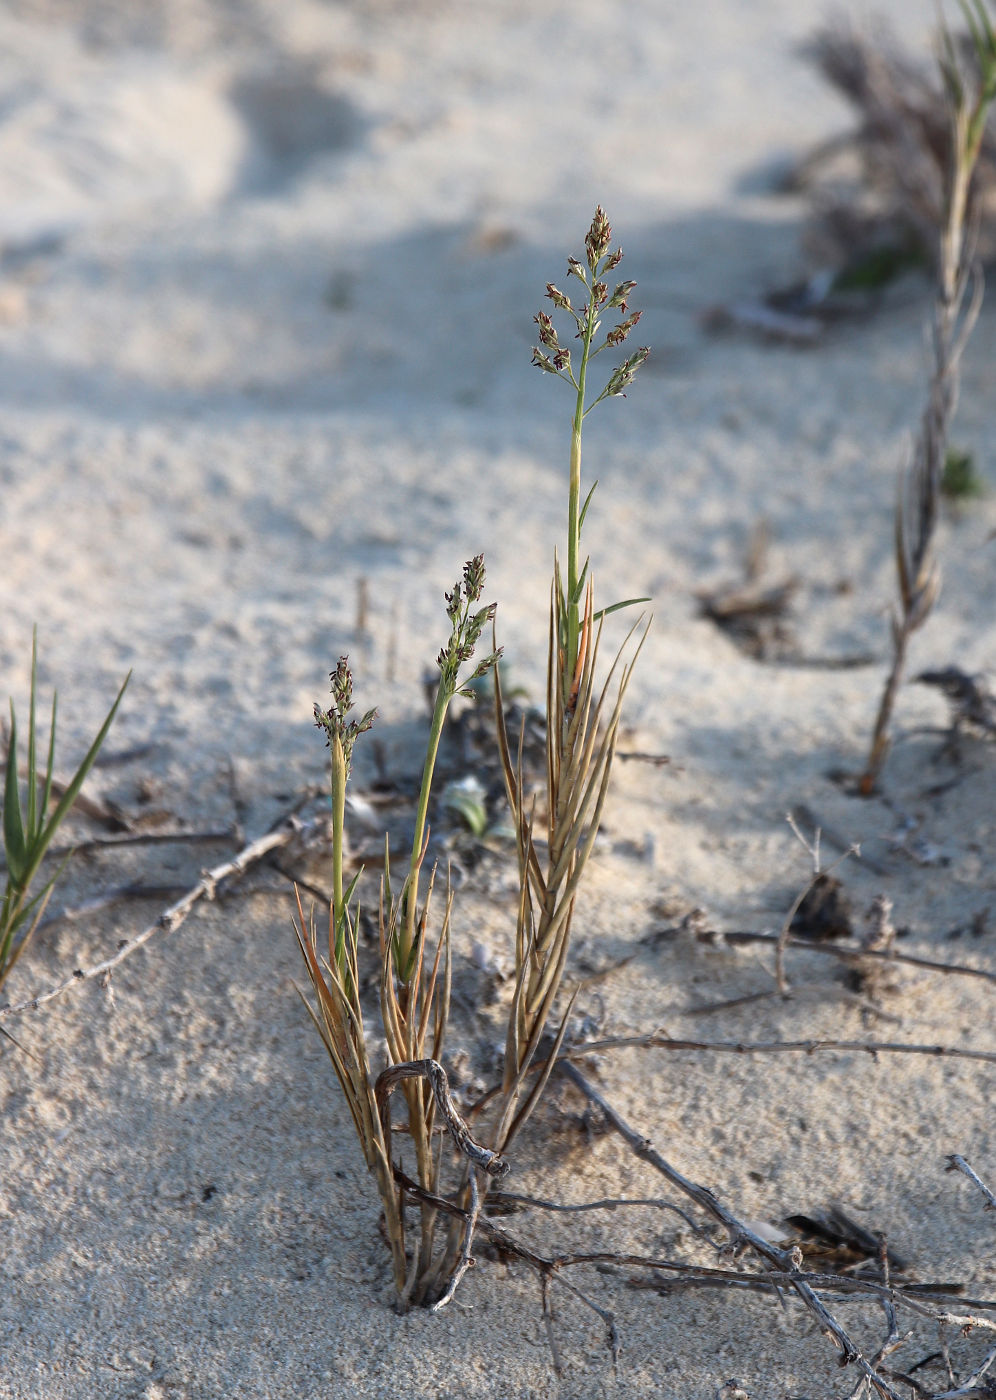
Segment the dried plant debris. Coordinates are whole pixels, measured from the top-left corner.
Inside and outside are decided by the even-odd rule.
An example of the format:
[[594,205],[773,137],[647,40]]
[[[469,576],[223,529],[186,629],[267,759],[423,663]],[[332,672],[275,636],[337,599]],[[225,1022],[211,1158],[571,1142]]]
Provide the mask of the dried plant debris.
[[865,916],[865,926],[859,938],[863,952],[876,955],[872,957],[857,957],[845,976],[845,983],[849,988],[876,1003],[885,995],[899,991],[897,969],[887,959],[894,953],[897,931],[892,919],[893,902],[885,895],[880,893],[874,899]]
[[702,614],[713,621],[748,655],[760,660],[769,660],[794,649],[792,634],[786,620],[791,601],[799,586],[797,579],[790,578],[780,583],[768,586],[752,583],[743,585],[729,584],[710,590],[699,590],[696,595],[700,603]]
[[[798,1243],[803,1256],[818,1262],[815,1266],[822,1270],[863,1274],[872,1277],[882,1277],[881,1260],[884,1232],[869,1230],[852,1219],[835,1203],[825,1209],[808,1214],[794,1214],[786,1217],[785,1224],[799,1235]],[[905,1273],[908,1263],[889,1248],[885,1251],[891,1275]]]
[[989,738],[996,738],[996,700],[984,676],[969,674],[952,665],[941,669],[923,672],[915,678],[918,683],[938,688],[948,701],[951,708],[951,727],[954,734],[966,732]]
[[[906,273],[927,268],[930,263],[917,241],[877,243],[869,233],[856,233],[842,226],[832,247],[813,249],[821,261],[833,261],[833,266],[821,266],[810,275],[756,297],[744,297],[730,303],[708,308],[700,321],[705,331],[716,333],[733,330],[746,331],[768,341],[785,343],[805,348],[819,342],[830,324],[871,315],[879,307],[885,290]],[[843,218],[832,219],[835,227],[844,223]]]
[[767,521],[759,520],[752,529],[745,555],[743,580],[696,591],[702,614],[717,624],[743,652],[755,659],[769,661],[795,656],[797,650],[794,635],[788,621],[790,605],[800,582],[791,576],[776,583],[764,582],[771,533]]
[[814,941],[824,941],[852,937],[854,932],[850,901],[842,882],[831,874],[824,872],[815,877],[808,891],[800,903],[790,923],[789,930],[793,936]]
[[[822,143],[798,164],[783,183],[782,191],[806,195],[814,212],[805,242],[816,272],[758,297],[747,297],[706,311],[702,325],[709,331],[739,330],[804,348],[817,342],[831,323],[875,312],[887,290],[910,272],[931,271],[937,262],[938,229],[943,227],[951,147],[950,97],[937,62],[912,58],[885,27],[863,33],[839,23],[819,31],[804,52],[830,84],[842,94],[858,115],[857,127]],[[991,115],[982,135],[972,184],[973,224],[978,229],[975,255],[984,263],[996,259],[996,122]],[[976,34],[952,40],[952,57],[973,79],[981,73],[976,41],[987,36],[972,10]]]
[[[863,268],[866,276],[878,270],[882,282],[918,260],[929,266],[936,257],[936,234],[944,219],[946,174],[950,156],[950,106],[936,62],[911,58],[894,36],[881,27],[863,34],[837,23],[819,32],[805,51],[808,57],[857,112],[858,126],[849,134],[830,141],[809,155],[793,174],[791,186],[808,194],[814,202],[819,227],[814,239],[825,260],[842,270],[837,277],[853,281]],[[996,257],[996,129],[991,114],[981,142],[975,175],[979,230],[978,255],[986,262]],[[960,59],[968,70],[978,72],[974,44],[966,37],[954,41]]]
[[964,0],[962,7],[973,43],[959,47],[948,29],[942,28],[937,68],[943,85],[943,108],[949,132],[938,157],[940,185],[935,222],[938,235],[930,381],[912,459],[900,474],[894,533],[898,603],[891,616],[892,659],[874,723],[867,761],[858,785],[862,797],[875,793],[890,746],[892,712],[904,672],[910,638],[928,619],[940,589],[941,578],[935,539],[941,499],[941,485],[958,398],[961,358],[977,320],[985,286],[979,258],[979,232],[984,216],[984,201],[978,178],[996,86],[996,30],[981,0]]

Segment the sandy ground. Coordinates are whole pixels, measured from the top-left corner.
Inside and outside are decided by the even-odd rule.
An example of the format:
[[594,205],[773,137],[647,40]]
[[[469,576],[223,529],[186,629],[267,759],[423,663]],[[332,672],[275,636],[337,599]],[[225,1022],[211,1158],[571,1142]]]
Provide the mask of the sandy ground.
[[[895,477],[922,399],[927,283],[906,281],[871,319],[839,326],[809,351],[705,333],[702,311],[805,272],[801,205],[771,192],[778,171],[849,119],[796,52],[825,13],[816,0],[412,3],[7,0],[0,25],[0,689],[26,704],[32,624],[38,623],[43,691],[59,686],[62,763],[82,751],[128,669],[132,685],[90,790],[153,830],[228,831],[227,839],[96,853],[71,865],[55,900],[68,906],[134,880],[154,895],[46,928],[5,989],[16,1002],[109,953],[248,835],[261,833],[324,768],[310,715],[339,653],[351,650],[360,704],[380,706],[380,751],[389,774],[413,775],[424,724],[422,677],[442,639],[441,595],[470,554],[485,551],[511,674],[541,691],[549,567],[565,513],[567,391],[529,366],[533,314],[602,201],[615,224],[654,355],[631,394],[591,418],[584,470],[600,482],[586,536],[602,598],[650,593],[655,622],[631,690],[624,749],[671,755],[668,767],[621,763],[579,920],[575,976],[637,954],[582,995],[578,1013],[601,1032],[732,1040],[834,1036],[994,1049],[991,983],[904,970],[878,1013],[847,1000],[832,960],[796,953],[788,969],[798,992],[708,1014],[696,1008],[773,988],[769,950],[646,936],[700,906],[714,929],[776,929],[808,875],[809,859],[784,822],[798,803],[871,859],[840,870],[858,916],[883,891],[912,954],[994,969],[993,748],[970,740],[957,763],[938,755],[946,708],[926,687],[904,688],[883,796],[862,804],[827,775],[860,762],[883,675]],[[845,1396],[855,1381],[798,1305],[728,1293],[647,1293],[590,1270],[582,1283],[618,1320],[623,1350],[613,1366],[598,1321],[565,1293],[557,1295],[558,1378],[529,1270],[483,1259],[444,1314],[394,1317],[376,1202],[323,1050],[300,1009],[287,882],[266,867],[122,964],[107,991],[92,983],[5,1023],[28,1052],[0,1057],[0,1396],[46,1400],[301,1397],[710,1397],[732,1376],[756,1399]],[[948,1152],[996,1177],[992,1065],[911,1056],[753,1056],[631,1051],[601,1061],[597,1082],[634,1125],[744,1217],[774,1223],[836,1203],[889,1240],[920,1280],[961,1280],[976,1298],[996,1292],[996,1221],[966,1180],[944,1173]],[[663,1191],[615,1136],[580,1131],[581,1100],[562,1087],[514,1158],[516,1189],[568,1201]],[[946,588],[910,667],[993,664],[996,609],[992,498],[940,529]],[[460,889],[454,924],[460,995],[450,1045],[483,1081],[502,1030],[502,992],[478,963],[504,956],[513,919],[503,857]],[[771,579],[796,576],[794,665],[751,660],[699,612],[694,590],[738,577],[753,525],[769,522]],[[618,1248],[701,1259],[672,1216],[637,1210],[604,1216],[519,1217],[515,1230],[546,1248]],[[991,425],[996,303],[989,304],[969,349],[957,435],[994,479]],[[844,1302],[840,1316],[870,1353],[884,1332],[876,1309]],[[892,0],[877,7],[921,41],[933,6]],[[946,1334],[962,1380],[987,1352],[985,1336]],[[936,1329],[921,1326],[894,1362],[902,1370],[939,1348]],[[851,670],[799,662],[858,653],[878,660]],[[916,1373],[932,1392],[951,1386],[939,1362]],[[358,785],[373,778],[373,746],[357,754]],[[367,625],[357,634],[359,580],[368,588]]]

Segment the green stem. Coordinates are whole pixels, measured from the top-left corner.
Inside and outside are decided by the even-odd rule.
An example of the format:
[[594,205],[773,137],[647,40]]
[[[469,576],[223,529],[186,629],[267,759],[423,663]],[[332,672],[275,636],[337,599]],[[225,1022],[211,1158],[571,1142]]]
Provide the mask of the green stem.
[[442,676],[437,691],[421,782],[405,897],[404,922],[399,937],[396,955],[396,970],[401,981],[406,984],[411,980],[415,959],[415,925],[417,914],[419,879],[422,859],[428,808],[436,759],[446,714],[454,689]]
[[332,762],[332,856],[333,878],[333,925],[335,940],[334,956],[337,966],[342,968],[345,955],[343,943],[345,936],[345,913],[343,887],[343,861],[345,805],[347,775],[345,753],[340,737],[335,734],[330,743]]
[[[597,311],[591,294],[583,332],[583,347],[577,378],[577,394],[572,429],[569,484],[568,525],[567,591],[566,604],[567,632],[562,678],[565,701],[569,694],[577,661],[580,627],[578,588],[580,547],[581,463],[582,430],[585,413],[586,380],[591,341],[594,333]],[[593,270],[592,283],[596,279]]]

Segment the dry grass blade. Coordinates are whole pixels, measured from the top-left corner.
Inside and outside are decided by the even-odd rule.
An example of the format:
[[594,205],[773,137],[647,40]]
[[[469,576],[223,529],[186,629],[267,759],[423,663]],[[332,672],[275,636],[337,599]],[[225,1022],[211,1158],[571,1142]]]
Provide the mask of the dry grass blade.
[[385,1227],[390,1246],[396,1286],[401,1290],[407,1278],[403,1220],[393,1178],[388,1139],[385,1135],[372,1084],[365,1039],[356,956],[356,942],[352,928],[341,946],[344,956],[336,958],[337,931],[332,907],[329,911],[329,959],[319,958],[314,921],[306,921],[299,893],[295,890],[298,915],[295,931],[318,1004],[317,1012],[297,989],[329,1055],[348,1106],[368,1169],[376,1175],[385,1217]]
[[[644,626],[631,658],[623,664],[625,649],[642,625],[635,623],[614,661],[603,689],[596,697],[594,675],[601,638],[601,624],[594,624],[592,595],[589,588],[581,627],[579,652],[566,701],[554,657],[562,654],[555,603],[551,611],[551,660],[548,667],[551,722],[548,727],[547,851],[543,862],[533,841],[534,811],[525,809],[519,764],[513,765],[503,718],[501,688],[495,690],[499,740],[509,800],[519,841],[521,891],[516,939],[516,972],[506,1045],[503,1106],[497,1138],[503,1148],[523,1125],[540,1097],[535,1090],[521,1103],[524,1081],[543,1036],[564,975],[577,892],[599,828],[607,792],[625,692],[647,631]],[[621,671],[613,697],[613,678],[621,666]]]

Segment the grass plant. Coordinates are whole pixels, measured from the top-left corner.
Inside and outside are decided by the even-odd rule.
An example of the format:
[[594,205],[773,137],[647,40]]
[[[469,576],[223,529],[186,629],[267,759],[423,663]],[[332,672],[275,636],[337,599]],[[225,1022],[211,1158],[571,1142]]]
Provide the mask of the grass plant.
[[968,26],[975,63],[971,70],[948,30],[943,30],[940,62],[950,114],[949,149],[943,220],[940,236],[933,330],[933,363],[929,391],[911,464],[901,475],[895,515],[895,550],[899,604],[891,619],[892,661],[877,711],[867,761],[858,784],[864,796],[874,793],[890,746],[889,728],[911,637],[926,622],[938,595],[941,582],[935,543],[951,424],[957,403],[960,361],[978,316],[983,292],[982,272],[974,251],[978,214],[972,210],[972,182],[983,141],[988,113],[996,94],[996,32],[983,0],[963,0],[961,7]]
[[[352,720],[352,678],[344,656],[332,676],[332,706],[314,711],[331,749],[333,893],[321,952],[316,928],[298,901],[297,935],[317,1005],[308,1009],[326,1046],[380,1194],[399,1308],[417,1303],[438,1308],[448,1302],[471,1260],[471,1248],[482,1200],[480,1181],[500,1180],[509,1168],[503,1153],[533,1111],[548,1080],[553,1056],[530,1083],[529,1073],[553,1015],[565,974],[575,900],[604,808],[623,701],[645,628],[625,660],[626,641],[600,687],[596,673],[605,616],[635,599],[596,612],[589,562],[581,556],[581,534],[594,486],[582,497],[581,448],[584,418],[603,399],[623,395],[650,352],[642,347],[612,370],[599,393],[588,392],[589,370],[597,354],[621,347],[641,317],[626,304],[635,283],[603,281],[621,262],[621,249],[611,250],[610,223],[599,207],[585,239],[585,262],[569,258],[568,272],[585,290],[580,308],[550,282],[546,296],[569,320],[580,344],[576,368],[547,311],[536,316],[541,345],[533,351],[534,364],[569,383],[575,396],[569,459],[566,574],[555,554],[551,596],[546,697],[546,789],[541,801],[525,796],[520,745],[509,736],[497,666],[501,647],[472,664],[485,627],[494,626],[495,604],[481,604],[485,581],[483,557],[473,558],[445,600],[451,635],[437,656],[439,674],[404,884],[394,892],[387,845],[379,907],[379,1011],[389,1065],[375,1077],[368,1047],[357,937],[357,875],[347,887],[343,871],[345,797],[354,742],[374,722],[374,711]],[[430,916],[437,870],[425,871],[430,800],[441,735],[453,697],[493,672],[497,741],[515,828],[520,883],[514,942],[514,971],[501,1088],[484,1123],[490,1148],[478,1143],[455,1107],[441,1059],[447,1029],[451,970],[450,921],[453,893],[447,888],[438,920]],[[405,1096],[416,1176],[412,1178],[395,1161],[389,1097],[398,1086]],[[456,1163],[444,1158],[437,1132],[446,1133],[457,1153]],[[553,1040],[554,1054],[566,1031],[570,1000]],[[406,1221],[406,1199],[419,1203],[416,1228]],[[602,317],[608,312],[619,318],[600,340]]]
[[32,892],[42,861],[54,837],[72,807],[111,727],[131,675],[127,676],[98,733],[69,783],[60,789],[58,800],[52,809],[57,718],[57,695],[53,694],[44,768],[39,767],[37,711],[37,635],[33,636],[25,781],[25,799],[22,803],[18,769],[18,731],[13,699],[10,703],[10,730],[6,758],[2,828],[7,875],[0,915],[0,988],[30,941],[46,907],[62,866],[38,889]]

